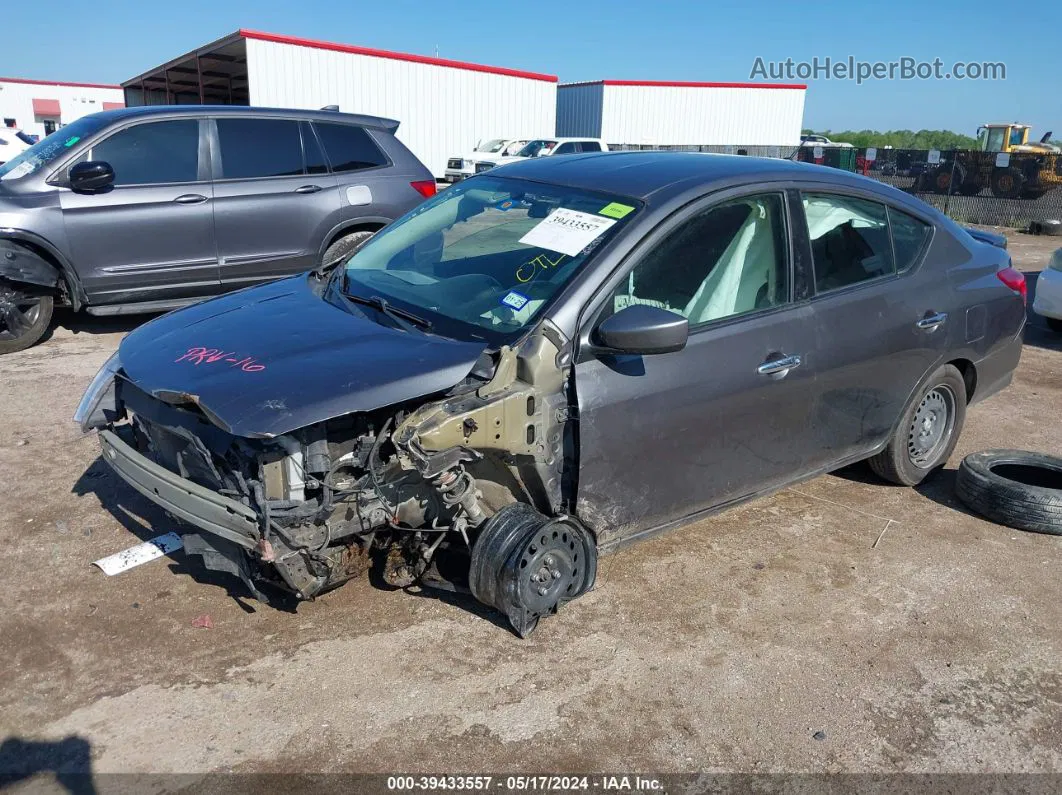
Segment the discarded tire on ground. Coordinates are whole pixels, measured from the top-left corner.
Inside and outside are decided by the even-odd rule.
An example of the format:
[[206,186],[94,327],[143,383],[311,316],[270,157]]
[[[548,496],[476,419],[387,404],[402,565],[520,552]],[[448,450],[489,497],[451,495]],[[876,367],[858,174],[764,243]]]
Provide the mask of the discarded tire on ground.
[[972,510],[995,522],[1026,531],[1058,535],[1062,535],[1062,458],[1031,452],[1015,450],[989,450],[969,455],[962,462],[958,471],[956,489],[959,499]]
[[533,631],[541,617],[555,613],[561,605],[581,595],[592,587],[596,574],[597,550],[591,535],[575,519],[568,517],[549,519],[525,503],[514,503],[504,507],[488,520],[473,546],[469,576],[470,590],[479,601],[495,608],[507,616],[518,635],[525,638]]
[[1062,235],[1062,220],[1056,219],[1044,219],[1039,222],[1040,226],[1040,234],[1055,236],[1059,236]]

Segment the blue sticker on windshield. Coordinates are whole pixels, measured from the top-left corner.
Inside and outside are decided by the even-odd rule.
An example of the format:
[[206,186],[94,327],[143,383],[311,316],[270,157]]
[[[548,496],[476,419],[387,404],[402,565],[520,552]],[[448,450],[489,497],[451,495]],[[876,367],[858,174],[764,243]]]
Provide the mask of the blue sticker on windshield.
[[507,211],[514,206],[514,202],[511,199],[502,201],[495,205],[495,208],[502,211]]
[[528,303],[529,299],[527,296],[515,291],[510,291],[501,299],[501,303],[510,307],[516,310],[520,310]]

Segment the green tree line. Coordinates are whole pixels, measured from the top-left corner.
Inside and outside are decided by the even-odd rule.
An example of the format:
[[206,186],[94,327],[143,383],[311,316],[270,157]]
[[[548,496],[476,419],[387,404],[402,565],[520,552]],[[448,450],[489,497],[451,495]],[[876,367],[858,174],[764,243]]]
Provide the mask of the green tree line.
[[824,135],[834,142],[847,142],[858,148],[891,146],[895,148],[952,150],[953,149],[979,149],[978,138],[946,130],[901,130],[879,131],[870,130],[854,131],[850,130],[840,131],[825,130],[817,131],[806,129],[801,133]]

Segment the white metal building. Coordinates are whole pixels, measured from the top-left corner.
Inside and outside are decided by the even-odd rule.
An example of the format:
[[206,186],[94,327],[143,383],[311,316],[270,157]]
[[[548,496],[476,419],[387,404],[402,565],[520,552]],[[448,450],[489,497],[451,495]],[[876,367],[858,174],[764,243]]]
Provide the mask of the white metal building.
[[397,135],[438,178],[444,173],[448,156],[470,150],[480,139],[507,136],[533,137],[554,135],[556,120],[556,76],[429,57],[284,36],[243,29],[122,83],[127,104],[233,104],[314,109],[337,104],[341,111],[389,117],[401,122]]
[[598,137],[610,145],[683,146],[698,145],[799,145],[806,88],[803,84],[677,82],[602,80],[598,81],[563,84],[558,87],[557,135]]
[[13,127],[41,137],[85,115],[105,110],[124,106],[123,92],[121,86],[84,83],[61,82],[13,78],[0,78],[0,122],[6,127]]

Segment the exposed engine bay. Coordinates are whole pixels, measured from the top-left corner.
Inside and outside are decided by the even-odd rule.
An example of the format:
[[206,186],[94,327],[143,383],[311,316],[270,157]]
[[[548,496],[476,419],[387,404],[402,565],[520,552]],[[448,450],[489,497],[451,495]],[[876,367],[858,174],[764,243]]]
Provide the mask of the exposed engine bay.
[[[466,590],[507,614],[519,635],[530,633],[539,619],[593,586],[597,552],[591,533],[566,514],[566,457],[573,449],[566,367],[560,366],[560,350],[547,325],[526,339],[518,352],[504,346],[445,395],[371,412],[348,414],[269,439],[230,435],[189,395],[152,395],[118,376],[115,405],[121,421],[110,429],[148,460],[253,512],[255,520],[227,537],[201,529],[184,535],[186,552],[201,555],[207,568],[237,575],[254,596],[267,602],[270,585],[309,600],[378,565],[382,579],[395,588],[418,583],[451,590]],[[116,465],[117,473],[158,503],[159,489],[134,480]]]

